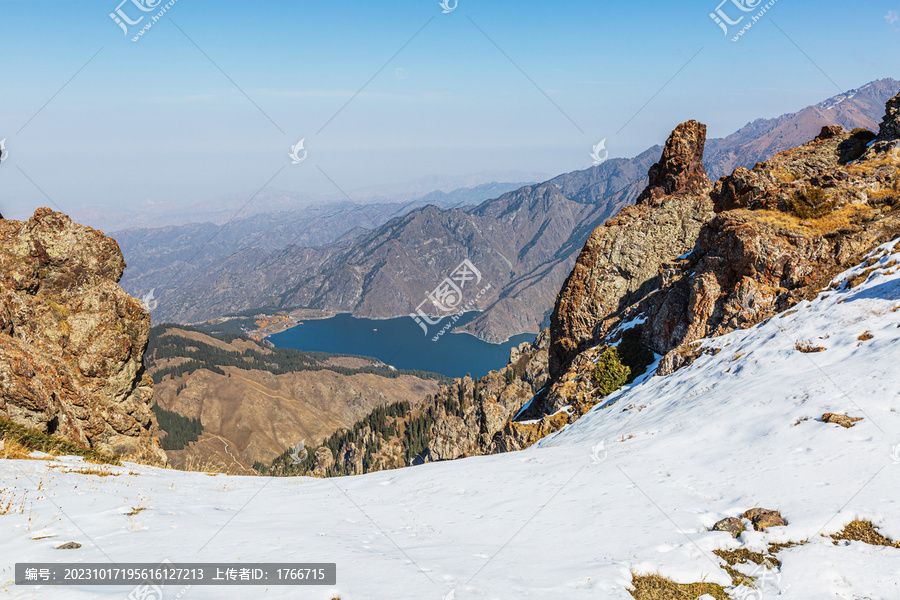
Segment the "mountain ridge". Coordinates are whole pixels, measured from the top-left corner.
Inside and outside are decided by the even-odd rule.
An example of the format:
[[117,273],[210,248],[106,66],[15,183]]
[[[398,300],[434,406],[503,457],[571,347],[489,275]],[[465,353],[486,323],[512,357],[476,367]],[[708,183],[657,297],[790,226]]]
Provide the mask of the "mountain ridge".
[[[533,342],[512,350],[508,366],[479,379],[457,378],[424,404],[418,437],[408,443],[407,464],[521,450],[574,423],[633,380],[670,376],[705,356],[702,340],[758,326],[779,313],[790,316],[792,307],[833,289],[851,289],[875,274],[879,260],[885,275],[895,275],[897,263],[873,255],[871,249],[900,235],[900,94],[887,101],[878,135],[864,129],[846,133],[840,126],[826,126],[808,143],[781,152],[750,170],[739,166],[731,176],[710,182],[702,166],[706,127],[692,120],[675,127],[638,203],[627,207],[593,231],[557,296],[550,326]],[[371,442],[364,433],[322,453],[317,449],[298,472],[327,475],[363,473],[366,465],[352,460],[353,455],[371,453]],[[837,280],[834,276],[862,260],[869,269],[851,279]],[[392,468],[397,458],[382,457],[376,451],[369,468]],[[813,341],[797,341],[797,352],[819,352]]]
[[[564,174],[537,185],[523,187],[464,211],[449,208],[445,213],[424,207],[410,213],[411,218],[397,218],[338,247],[317,250],[290,248],[267,254],[245,249],[187,282],[176,280],[156,288],[161,301],[157,319],[191,323],[263,305],[300,306],[373,318],[388,318],[409,314],[466,257],[487,274],[493,290],[476,307],[483,312],[464,329],[489,342],[499,342],[521,332],[537,333],[548,321],[553,299],[592,230],[635,199],[646,183],[646,173],[662,149],[654,147],[631,159],[612,159],[588,169]],[[775,119],[757,119],[727,138],[708,140],[704,163],[713,179],[736,164],[750,168],[762,158],[806,142],[833,119],[853,127],[876,125],[885,102],[900,89],[900,82],[886,78],[866,85],[839,103],[833,99]],[[147,279],[142,288],[150,288],[153,279]],[[559,197],[545,186],[556,186]],[[537,260],[543,250],[545,262]]]

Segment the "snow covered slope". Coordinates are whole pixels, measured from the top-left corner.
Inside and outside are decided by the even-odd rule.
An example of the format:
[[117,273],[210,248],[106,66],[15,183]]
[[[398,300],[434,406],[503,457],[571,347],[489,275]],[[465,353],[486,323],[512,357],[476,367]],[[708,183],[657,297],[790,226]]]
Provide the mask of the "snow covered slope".
[[[212,476],[128,465],[107,478],[62,472],[79,466],[74,459],[47,461],[0,461],[0,506],[13,499],[11,513],[0,516],[0,593],[14,598],[125,599],[130,588],[27,588],[11,584],[16,561],[223,561],[227,562],[298,561],[337,562],[338,584],[334,589],[192,587],[181,596],[188,599],[236,598],[384,599],[628,599],[633,574],[658,573],[679,582],[715,582],[727,587],[733,582],[712,550],[743,548],[762,551],[772,542],[808,542],[780,551],[781,568],[755,572],[759,589],[727,588],[733,598],[848,599],[900,599],[900,549],[826,538],[856,518],[872,521],[884,535],[900,540],[900,446],[900,292],[900,248],[890,244],[873,253],[871,263],[837,277],[841,286],[753,328],[704,342],[713,351],[669,377],[652,377],[618,393],[575,423],[529,450],[331,480]],[[757,506],[779,510],[790,524],[763,532],[745,532],[738,538],[708,530],[716,521]],[[828,412],[863,418],[851,429],[820,421]],[[871,269],[868,280],[851,288],[845,279]],[[69,540],[84,544],[79,550],[54,550]],[[797,344],[825,348],[816,354],[797,351]],[[170,586],[167,599],[180,592]]]

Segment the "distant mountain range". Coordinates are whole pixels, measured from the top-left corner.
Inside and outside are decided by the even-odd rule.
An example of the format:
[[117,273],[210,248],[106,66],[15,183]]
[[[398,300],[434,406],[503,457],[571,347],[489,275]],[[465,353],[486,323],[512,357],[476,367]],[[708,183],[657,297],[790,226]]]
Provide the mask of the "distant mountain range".
[[900,90],[900,82],[889,78],[879,80],[795,112],[772,119],[757,119],[727,137],[707,140],[704,162],[710,178],[714,180],[729,175],[739,166],[750,168],[757,163],[772,157],[778,152],[797,146],[814,138],[825,125],[837,125],[849,130],[862,127],[876,132],[883,116],[885,103]]
[[[524,183],[491,183],[444,192],[437,190],[413,201],[358,204],[346,200],[322,204],[304,205],[299,209],[257,214],[237,219],[222,225],[209,222],[154,228],[133,228],[112,233],[127,257],[128,268],[121,284],[134,295],[140,297],[156,287],[158,298],[160,290],[177,289],[192,279],[215,268],[223,261],[237,254],[237,260],[253,261],[292,246],[305,249],[318,248],[322,250],[300,253],[311,258],[307,268],[312,268],[346,246],[350,241],[390,220],[430,204],[447,207],[478,204],[487,199],[521,187]],[[164,304],[160,309],[160,317],[169,314]],[[258,307],[251,298],[251,304],[243,308]]]
[[[491,286],[476,305],[483,312],[465,328],[484,340],[498,342],[520,332],[537,333],[553,308],[555,297],[591,231],[632,201],[647,184],[647,170],[659,157],[662,147],[656,146],[631,159],[617,159],[508,192],[474,207],[446,208],[453,200],[437,197],[446,207],[419,206],[404,212],[395,207],[366,206],[360,215],[348,210],[334,215],[340,226],[325,230],[326,216],[317,215],[293,221],[270,215],[257,217],[279,222],[272,232],[255,228],[257,237],[224,230],[210,242],[204,242],[213,229],[177,229],[116,233],[130,266],[122,283],[129,292],[140,296],[155,287],[159,305],[153,319],[194,322],[261,306],[305,307],[348,312],[369,318],[386,318],[409,314],[466,258],[482,273],[482,284]],[[900,91],[900,82],[885,78],[789,115],[754,121],[726,138],[708,140],[704,163],[712,179],[731,173],[738,166],[750,167],[780,151],[798,146],[816,136],[824,125],[877,129],[887,100]],[[390,219],[369,231],[359,220]],[[299,240],[288,246],[280,246],[293,235]],[[224,257],[239,243],[243,247]]]

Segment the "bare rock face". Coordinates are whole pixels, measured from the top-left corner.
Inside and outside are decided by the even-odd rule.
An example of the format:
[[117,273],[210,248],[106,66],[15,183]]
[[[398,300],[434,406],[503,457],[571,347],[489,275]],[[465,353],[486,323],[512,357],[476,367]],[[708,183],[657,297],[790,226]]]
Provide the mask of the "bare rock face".
[[315,466],[311,473],[311,475],[318,477],[325,477],[328,470],[334,465],[335,461],[332,451],[327,446],[321,446],[314,452]]
[[879,133],[876,138],[874,144],[867,150],[867,157],[870,158],[876,154],[885,152],[900,147],[900,94],[889,100],[886,105],[886,113],[879,128]]
[[649,171],[649,185],[637,199],[638,204],[657,200],[665,196],[707,193],[710,182],[703,163],[703,155],[706,138],[706,125],[693,120],[681,124],[675,129],[667,141],[660,161],[652,166]]
[[[900,152],[887,152],[900,146],[900,98],[888,101],[887,114],[875,144],[871,132],[845,132],[839,127],[825,127],[815,139],[799,147],[781,152],[751,169],[739,168],[713,185],[704,185],[694,160],[664,156],[651,174],[651,184],[638,206],[627,208],[593,233],[560,294],[551,320],[549,366],[551,380],[539,400],[540,412],[529,412],[530,424],[512,423],[504,429],[504,449],[518,449],[575,420],[602,401],[591,378],[595,360],[606,347],[621,340],[626,322],[634,325],[642,348],[663,356],[655,374],[664,376],[686,366],[705,352],[697,341],[752,326],[820,293],[847,266],[858,263],[871,249],[900,235]],[[666,154],[677,148],[700,149],[696,127],[680,126],[672,137],[687,136],[687,142],[669,141]],[[664,165],[676,165],[695,177],[681,176]],[[547,415],[557,415],[558,422],[546,421]]]
[[650,316],[645,326],[647,343],[654,352],[664,354],[684,343],[722,334],[735,329],[748,327],[790,306],[794,301],[792,291],[810,285],[823,275],[823,263],[831,260],[841,251],[830,241],[779,229],[757,219],[752,214],[728,213],[718,216],[702,230],[697,245],[698,260],[686,263],[667,289],[671,292],[649,311]]
[[712,186],[701,163],[706,127],[699,123],[691,121],[676,128],[666,145],[662,158],[650,171],[650,185],[641,195],[637,205],[626,208],[592,233],[557,298],[550,326],[549,368],[551,377],[559,377],[574,357],[601,335],[603,321],[659,285],[658,276],[662,263],[692,250],[703,225],[714,215],[708,194]]
[[470,427],[463,417],[442,413],[432,428],[432,436],[428,446],[428,454],[429,460],[438,461],[453,459],[473,453],[473,449],[477,447],[478,431],[475,427]]
[[28,222],[0,220],[0,416],[124,458],[158,464],[167,462],[165,454],[151,432],[156,423],[150,408],[153,402],[152,380],[144,373],[143,362],[151,321],[141,304],[116,285],[126,267],[117,243],[100,232],[74,223],[66,216],[41,207]]

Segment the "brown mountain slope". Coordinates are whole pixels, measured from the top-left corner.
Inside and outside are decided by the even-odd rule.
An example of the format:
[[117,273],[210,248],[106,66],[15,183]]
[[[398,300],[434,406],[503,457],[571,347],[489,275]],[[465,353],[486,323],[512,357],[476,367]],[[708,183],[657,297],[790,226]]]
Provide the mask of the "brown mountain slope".
[[879,123],[885,103],[900,90],[900,82],[890,78],[875,81],[794,113],[786,114],[774,119],[760,119],[750,123],[736,132],[724,138],[708,140],[704,157],[708,172],[713,180],[729,175],[738,167],[752,168],[756,163],[769,159],[778,152],[799,146],[818,135],[823,126],[840,126],[849,131],[859,127],[878,132]]
[[[164,373],[155,387],[158,406],[186,417],[200,419],[207,440],[217,435],[230,445],[230,451],[245,465],[256,461],[269,462],[288,448],[304,440],[309,444],[316,443],[340,428],[349,426],[378,406],[386,403],[404,401],[416,404],[438,389],[437,381],[408,375],[392,377],[366,372],[348,374],[332,363],[347,363],[345,359],[316,356],[312,369],[275,373],[257,368],[223,365],[219,374],[207,368],[189,368],[186,372]],[[271,349],[246,339],[221,340],[195,331],[170,327],[153,341],[147,359],[149,373],[160,379],[161,370],[194,358],[193,347],[204,352],[206,345],[238,357],[249,351],[264,357],[273,355]],[[184,464],[189,458],[202,465],[208,459],[221,459],[222,445],[200,441],[185,455],[176,453],[177,463]],[[187,340],[187,348],[174,358],[158,356],[171,347],[172,337]],[[213,365],[227,362],[215,356],[203,359]],[[356,365],[372,367],[377,363],[353,359]]]

